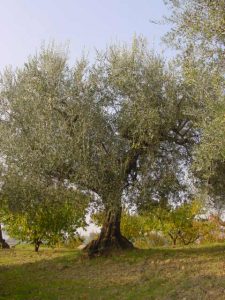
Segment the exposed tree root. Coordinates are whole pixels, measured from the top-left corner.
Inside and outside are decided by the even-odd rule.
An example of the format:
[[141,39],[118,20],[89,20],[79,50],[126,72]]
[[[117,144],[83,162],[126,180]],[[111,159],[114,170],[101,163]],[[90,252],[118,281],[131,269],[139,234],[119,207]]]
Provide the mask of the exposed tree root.
[[89,257],[91,257],[98,256],[107,254],[110,252],[117,250],[123,250],[130,249],[134,248],[132,243],[127,239],[123,236],[121,235],[120,228],[120,224],[121,212],[119,211],[109,210],[107,213],[106,217],[99,236],[98,239],[92,241],[83,249],[88,253]]

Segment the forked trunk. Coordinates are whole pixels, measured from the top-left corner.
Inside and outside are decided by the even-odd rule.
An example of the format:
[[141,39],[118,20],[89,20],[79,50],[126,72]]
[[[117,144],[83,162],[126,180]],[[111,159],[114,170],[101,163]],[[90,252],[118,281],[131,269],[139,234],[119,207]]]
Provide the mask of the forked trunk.
[[0,248],[5,249],[9,249],[10,247],[6,241],[4,240],[6,239],[3,239],[2,231],[1,224],[0,225]]
[[107,211],[105,219],[99,236],[97,240],[94,240],[89,243],[83,250],[87,251],[89,256],[92,257],[92,256],[105,254],[111,251],[116,250],[132,249],[133,248],[133,244],[121,234],[120,228],[121,214],[121,208],[119,209],[110,209]]

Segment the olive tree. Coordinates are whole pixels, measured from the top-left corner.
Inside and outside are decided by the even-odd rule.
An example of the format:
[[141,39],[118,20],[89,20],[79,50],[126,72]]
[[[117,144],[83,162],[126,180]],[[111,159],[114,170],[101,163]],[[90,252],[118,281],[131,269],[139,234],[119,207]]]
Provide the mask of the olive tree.
[[167,33],[164,39],[177,49],[187,53],[188,52],[194,52],[201,59],[208,63],[217,64],[217,68],[224,71],[225,37],[224,29],[225,23],[225,0],[163,0],[169,6],[171,13],[166,19],[172,26],[172,30]]
[[[66,188],[71,184],[80,192],[91,195],[92,205],[104,206],[105,217],[99,237],[87,246],[90,255],[100,253],[115,248],[123,249],[132,248],[132,243],[121,234],[120,225],[122,203],[130,202],[134,194],[139,194],[139,187],[144,188],[149,176],[154,177],[156,167],[160,165],[163,174],[163,162],[175,160],[173,173],[177,175],[181,161],[187,159],[191,144],[195,143],[194,132],[194,119],[192,111],[195,104],[190,90],[172,67],[167,65],[162,58],[150,51],[142,38],[134,39],[132,46],[122,45],[112,45],[104,53],[98,53],[94,64],[89,64],[85,58],[80,59],[73,67],[69,67],[66,54],[55,47],[44,49],[25,63],[23,68],[13,71],[6,69],[1,78],[0,109],[2,113],[0,134],[2,155],[7,166],[7,173],[21,176],[27,179],[35,178],[49,186],[60,186]],[[157,188],[153,192],[157,196]]]
[[196,175],[201,178],[204,185],[217,204],[224,203],[225,196],[224,189],[224,176],[225,172],[224,155],[224,139],[225,129],[224,125],[225,103],[224,91],[225,85],[224,77],[225,67],[224,59],[225,51],[225,34],[224,30],[225,20],[225,0],[170,0],[165,2],[170,6],[171,14],[167,20],[172,24],[172,30],[167,34],[166,39],[169,44],[176,47],[179,51],[180,59],[181,64],[186,65],[186,73],[190,80],[193,84],[199,99],[203,100],[203,107],[199,119],[200,145],[196,148],[195,163],[194,167]]

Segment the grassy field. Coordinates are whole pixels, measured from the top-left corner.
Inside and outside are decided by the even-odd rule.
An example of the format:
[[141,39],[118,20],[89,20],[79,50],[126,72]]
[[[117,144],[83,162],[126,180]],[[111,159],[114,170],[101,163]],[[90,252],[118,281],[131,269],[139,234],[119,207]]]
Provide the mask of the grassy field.
[[217,300],[225,299],[225,244],[191,248],[167,249],[161,248],[146,250],[136,250],[104,258],[90,259],[85,257],[78,251],[66,249],[52,249],[42,248],[38,254],[33,252],[32,248],[23,246],[10,250],[0,250],[0,299],[17,300],[40,300],[103,299],[109,300],[114,299],[163,299],[167,300],[172,299],[194,300],[203,299]]

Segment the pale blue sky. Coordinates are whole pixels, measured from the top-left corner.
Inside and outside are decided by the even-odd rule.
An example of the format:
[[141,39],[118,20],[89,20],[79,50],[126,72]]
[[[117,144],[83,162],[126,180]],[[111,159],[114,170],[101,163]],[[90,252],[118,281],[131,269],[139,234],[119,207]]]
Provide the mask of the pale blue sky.
[[[103,49],[108,44],[113,41],[131,41],[133,34],[141,34],[147,38],[151,47],[155,48],[158,51],[166,50],[166,48],[160,41],[160,37],[168,30],[168,26],[152,24],[149,20],[152,19],[160,20],[167,10],[162,0],[0,0],[0,35],[1,39],[0,56],[0,72],[7,65],[19,66],[25,62],[26,58],[40,48],[41,42],[46,41],[54,40],[59,43],[70,42],[70,55],[72,63],[79,56],[84,48],[93,56],[94,48]],[[168,49],[165,54],[169,55]]]

